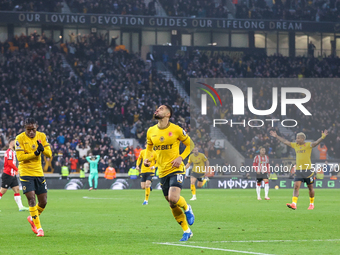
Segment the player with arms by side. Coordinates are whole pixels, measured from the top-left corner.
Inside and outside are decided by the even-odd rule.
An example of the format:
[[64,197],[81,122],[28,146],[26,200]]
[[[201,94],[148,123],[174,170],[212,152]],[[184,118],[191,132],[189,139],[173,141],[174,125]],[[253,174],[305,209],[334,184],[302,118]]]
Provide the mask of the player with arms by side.
[[[37,125],[34,118],[27,118],[25,121],[25,131],[16,137],[15,146],[19,163],[20,180],[22,185],[23,192],[26,196],[28,201],[30,214],[27,219],[31,225],[32,231],[39,236],[44,236],[44,232],[41,226],[39,216],[45,209],[47,202],[47,185],[45,180],[41,163],[41,152],[48,158],[51,158],[52,152],[49,144],[44,133],[37,131]],[[36,194],[38,199],[38,205],[36,205]]]
[[265,188],[264,186],[265,194],[265,200],[271,200],[268,196],[269,188],[269,180],[268,180],[270,173],[269,162],[269,158],[266,154],[266,150],[263,146],[260,149],[260,154],[254,157],[253,166],[256,171],[256,175],[257,187],[256,185],[257,198],[258,200],[262,200],[260,195],[261,191],[261,184],[263,180],[265,183]]
[[313,142],[305,142],[306,136],[303,132],[296,134],[296,142],[290,142],[283,138],[277,135],[276,131],[270,131],[270,135],[277,138],[281,142],[295,149],[296,155],[296,169],[294,181],[294,189],[293,194],[292,203],[287,203],[287,207],[296,210],[298,206],[296,206],[299,194],[299,190],[302,182],[306,183],[309,189],[310,203],[308,210],[314,210],[314,196],[315,194],[313,186],[314,180],[314,172],[311,161],[311,156],[312,148],[318,146],[321,142],[328,134],[328,130],[324,130],[321,137],[317,141]]
[[152,177],[155,175],[155,171],[157,159],[157,155],[154,151],[150,154],[149,162],[150,160],[150,165],[151,166],[147,167],[143,164],[142,164],[141,168],[139,167],[141,162],[143,162],[146,158],[146,149],[145,149],[140,152],[140,153],[136,163],[136,169],[141,171],[141,188],[145,190],[145,199],[143,203],[143,205],[148,205],[149,196],[150,194]]
[[210,180],[206,177],[205,179],[205,176],[209,167],[209,162],[206,156],[202,153],[198,153],[198,148],[194,148],[192,153],[189,157],[188,162],[186,165],[186,169],[188,169],[192,163],[193,165],[190,177],[192,197],[190,200],[196,200],[196,189],[195,185],[197,179],[198,180],[197,187],[199,188],[203,187],[208,180]]
[[5,159],[3,172],[2,177],[1,176],[2,182],[0,192],[0,200],[2,197],[7,191],[10,186],[14,192],[14,199],[18,206],[20,212],[21,211],[28,211],[29,209],[28,207],[24,207],[22,203],[21,197],[19,191],[19,186],[18,181],[16,176],[18,173],[18,169],[16,166],[16,154],[14,148],[14,146],[15,138],[10,138],[9,141],[9,147],[5,153],[4,158]]
[[[194,146],[194,145],[190,138],[182,128],[174,124],[169,122],[173,111],[171,106],[167,105],[162,105],[154,112],[154,116],[158,121],[159,123],[149,128],[147,132],[147,137],[146,158],[144,161],[144,166],[150,166],[150,155],[154,149],[157,155],[158,172],[163,193],[165,198],[169,203],[174,217],[184,231],[182,239],[179,241],[187,241],[193,234],[188,225],[192,225],[195,219],[191,207],[180,194],[184,177],[185,170],[183,161],[190,153]],[[182,142],[186,147],[182,154],[179,154],[179,150],[180,142]]]

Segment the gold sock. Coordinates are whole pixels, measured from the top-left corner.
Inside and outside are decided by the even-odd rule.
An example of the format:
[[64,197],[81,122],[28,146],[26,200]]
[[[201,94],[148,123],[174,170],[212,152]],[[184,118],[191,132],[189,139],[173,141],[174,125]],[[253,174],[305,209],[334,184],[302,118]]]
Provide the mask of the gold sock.
[[46,208],[43,208],[38,205],[36,206],[38,211],[39,217],[41,214],[45,209]]
[[38,211],[36,206],[32,207],[29,207],[29,211],[33,221],[37,229],[41,228],[41,227]]
[[194,184],[191,184],[191,191],[193,196],[196,195],[196,188]]
[[292,200],[292,202],[296,204],[298,200],[298,197],[293,197]]
[[310,203],[313,204],[314,204],[314,197],[310,197]]
[[185,211],[188,210],[188,206],[185,200],[181,195],[177,203],[175,204],[181,208],[183,208]]
[[202,185],[202,187],[206,184],[207,180],[205,179],[204,178]]
[[145,201],[148,201],[150,193],[150,188],[145,188]]
[[183,231],[187,231],[189,228],[188,223],[187,223],[185,215],[183,211],[180,207],[176,206],[175,208],[171,208],[173,215],[176,220],[180,225],[182,227]]

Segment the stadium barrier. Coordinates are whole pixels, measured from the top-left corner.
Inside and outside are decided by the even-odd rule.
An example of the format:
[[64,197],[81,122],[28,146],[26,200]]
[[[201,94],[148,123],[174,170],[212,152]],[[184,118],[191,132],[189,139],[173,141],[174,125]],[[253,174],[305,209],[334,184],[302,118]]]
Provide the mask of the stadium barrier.
[[[256,183],[255,179],[246,179],[238,177],[232,177],[222,176],[220,177],[216,177],[210,178],[210,181],[206,183],[203,188],[216,189],[255,189]],[[88,178],[81,179],[77,178],[61,179],[53,177],[46,177],[48,189],[66,189],[68,190],[89,189]],[[98,181],[98,189],[140,189],[140,178],[137,179],[119,178],[112,180],[108,180],[104,178],[100,177]],[[279,188],[289,189],[293,188],[294,183],[293,179],[286,177],[281,177],[276,180],[269,180],[270,189]],[[314,185],[315,189],[322,188],[340,188],[340,180],[331,180],[328,176],[321,180],[316,179]],[[154,179],[151,186],[155,189],[161,189],[159,179]],[[190,179],[188,178],[183,180],[183,189],[190,189]],[[301,188],[306,188],[306,185],[302,185]]]

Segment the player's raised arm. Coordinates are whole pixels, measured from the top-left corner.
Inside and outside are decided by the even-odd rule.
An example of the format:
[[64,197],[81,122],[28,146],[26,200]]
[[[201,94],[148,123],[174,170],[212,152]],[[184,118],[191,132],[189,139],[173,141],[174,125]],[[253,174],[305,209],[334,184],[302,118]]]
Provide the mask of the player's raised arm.
[[287,140],[277,135],[276,131],[270,131],[270,135],[278,139],[278,140],[286,145],[291,147],[291,142],[290,142]]
[[96,158],[95,163],[98,163],[100,159],[100,155],[97,155]]
[[322,133],[321,137],[316,141],[311,143],[311,147],[315,147],[319,145],[323,139],[325,139],[328,134],[328,130],[324,130]]

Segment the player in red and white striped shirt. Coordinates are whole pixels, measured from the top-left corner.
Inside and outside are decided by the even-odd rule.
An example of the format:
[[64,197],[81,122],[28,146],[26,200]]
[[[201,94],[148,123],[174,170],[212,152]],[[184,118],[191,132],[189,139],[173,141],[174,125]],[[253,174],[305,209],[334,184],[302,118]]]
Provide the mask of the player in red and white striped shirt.
[[9,141],[9,148],[5,153],[4,160],[5,158],[3,174],[1,178],[2,182],[0,192],[0,200],[5,193],[6,193],[8,188],[10,187],[13,189],[14,193],[14,198],[19,208],[19,211],[28,211],[29,209],[28,207],[24,207],[22,204],[21,197],[19,191],[19,186],[18,181],[16,175],[18,173],[18,169],[16,166],[16,153],[14,149],[14,146],[15,138],[10,138]]
[[266,150],[264,147],[260,147],[260,155],[255,156],[253,163],[253,166],[256,171],[256,175],[257,185],[256,187],[257,197],[258,200],[262,200],[260,195],[261,189],[261,187],[262,179],[265,183],[265,188],[264,186],[265,192],[265,200],[269,200],[268,194],[269,190],[269,180],[268,180],[270,173],[269,162],[269,158],[266,154],[265,156]]

